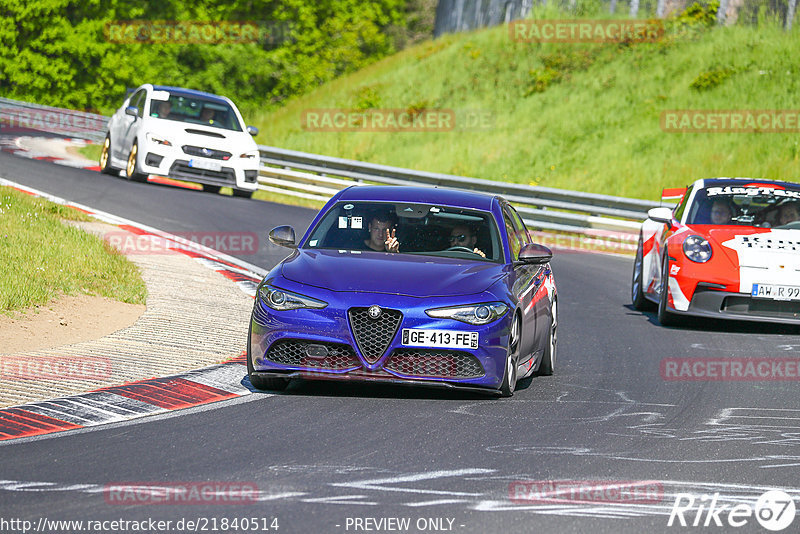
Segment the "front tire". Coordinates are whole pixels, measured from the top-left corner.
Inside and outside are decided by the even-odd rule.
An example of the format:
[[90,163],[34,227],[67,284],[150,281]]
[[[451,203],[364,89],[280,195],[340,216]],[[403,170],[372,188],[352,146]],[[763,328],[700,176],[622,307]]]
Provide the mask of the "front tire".
[[126,169],[126,178],[131,181],[146,182],[148,176],[140,172],[139,173],[138,158],[138,143],[134,140],[128,159]]
[[643,311],[650,308],[650,302],[645,298],[643,287],[643,237],[640,233],[636,254],[634,261],[631,289],[633,306],[636,310]]
[[105,137],[99,161],[99,165],[101,169],[101,173],[105,174],[112,175],[118,174],[118,171],[112,167],[110,162],[111,158],[111,147],[110,134]]
[[659,298],[657,315],[660,325],[667,326],[677,325],[679,322],[679,318],[674,314],[668,311],[667,306],[668,297],[669,265],[669,257],[665,254],[662,264],[661,286]]
[[556,361],[557,343],[557,301],[554,300],[551,307],[552,319],[548,335],[547,342],[537,374],[541,376],[548,376],[553,375]]
[[499,391],[502,397],[509,397],[513,396],[517,381],[517,367],[520,343],[521,323],[519,316],[515,316],[509,336],[509,345],[505,365],[504,377]]

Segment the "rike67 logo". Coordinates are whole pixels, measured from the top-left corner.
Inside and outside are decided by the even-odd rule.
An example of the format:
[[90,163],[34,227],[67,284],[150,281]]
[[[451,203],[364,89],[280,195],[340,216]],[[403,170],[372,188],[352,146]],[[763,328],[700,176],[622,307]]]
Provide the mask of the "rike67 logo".
[[719,493],[704,495],[698,499],[695,495],[684,493],[677,494],[671,511],[667,525],[701,527],[715,526],[720,527],[741,527],[751,523],[753,518],[764,528],[770,531],[782,531],[792,524],[796,514],[796,508],[793,498],[788,494],[779,490],[771,490],[762,494],[754,504],[740,503],[733,506],[719,503]]

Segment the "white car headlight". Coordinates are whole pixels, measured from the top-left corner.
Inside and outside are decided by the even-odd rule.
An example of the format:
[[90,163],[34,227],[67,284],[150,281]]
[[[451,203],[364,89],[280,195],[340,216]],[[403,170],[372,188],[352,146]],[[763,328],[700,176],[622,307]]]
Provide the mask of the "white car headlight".
[[281,311],[305,308],[323,309],[327,306],[326,302],[285,290],[269,285],[264,285],[259,290],[259,296],[262,302],[272,309]]
[[427,315],[434,318],[443,318],[452,319],[474,325],[482,325],[490,323],[503,316],[509,308],[507,305],[501,302],[491,302],[464,306],[457,306],[431,309],[426,311]]
[[704,237],[697,235],[690,235],[683,241],[683,251],[687,258],[692,261],[698,263],[704,263],[710,260],[712,256],[712,249],[710,244]]
[[239,158],[251,159],[253,158],[258,159],[259,157],[259,153],[258,149],[253,151],[249,151],[241,154]]
[[149,133],[147,133],[146,136],[148,141],[157,144],[167,146],[172,146],[171,142],[163,137]]

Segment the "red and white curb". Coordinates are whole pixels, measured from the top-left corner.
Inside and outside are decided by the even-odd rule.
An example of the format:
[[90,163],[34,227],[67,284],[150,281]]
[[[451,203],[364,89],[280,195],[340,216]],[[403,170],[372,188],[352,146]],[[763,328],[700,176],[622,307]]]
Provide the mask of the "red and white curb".
[[[192,407],[246,395],[252,392],[242,383],[246,373],[246,362],[243,354],[224,363],[164,378],[154,378],[137,382],[103,388],[88,393],[0,409],[0,441],[41,435],[123,421],[169,411]],[[0,184],[24,193],[77,209],[102,221],[139,235],[147,235],[170,242],[170,248],[186,255],[233,281],[246,294],[254,298],[257,285],[267,272],[261,268],[172,234],[36,190],[0,177]]]
[[32,138],[24,137],[6,137],[0,138],[0,151],[6,152],[18,156],[36,160],[47,161],[61,165],[76,168],[82,168],[99,172],[101,167],[95,162],[77,157],[64,157],[53,155],[51,151],[32,150],[24,145],[24,141],[28,139],[40,139],[45,141],[69,143],[73,146],[84,146],[88,144],[94,144],[93,141],[75,138]]
[[155,378],[117,386],[108,387],[83,394],[26,404],[0,410],[0,441],[36,436],[130,420],[247,395],[252,393],[242,382],[246,372],[246,363],[243,355],[224,363],[185,373],[162,378]]

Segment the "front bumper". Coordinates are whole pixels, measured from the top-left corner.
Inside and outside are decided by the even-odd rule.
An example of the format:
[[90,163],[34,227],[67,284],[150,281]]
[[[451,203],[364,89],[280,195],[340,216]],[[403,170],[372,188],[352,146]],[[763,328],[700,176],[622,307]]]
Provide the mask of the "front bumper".
[[499,396],[501,392],[497,389],[490,389],[479,386],[473,386],[462,383],[453,383],[440,381],[405,379],[376,375],[366,372],[353,372],[342,374],[319,374],[306,371],[292,371],[284,372],[266,371],[257,371],[253,373],[258,376],[284,378],[291,379],[336,381],[364,383],[376,383],[426,388],[441,389],[453,391],[475,392],[484,395],[488,394]]
[[692,296],[689,307],[686,311],[678,311],[670,308],[671,313],[682,315],[700,316],[704,317],[788,324],[800,324],[800,301],[779,301],[763,299],[755,299],[749,294],[745,293],[722,291],[704,287],[700,283]]
[[[143,141],[139,153],[139,168],[142,173],[159,175],[175,179],[211,185],[254,191],[257,187],[259,160],[255,158],[241,158],[234,154],[227,160],[209,158],[185,153],[181,146],[167,146],[151,142]],[[214,167],[219,166],[219,170],[202,168],[197,164]]]
[[[433,319],[424,313],[427,308],[464,304],[464,298],[442,297],[424,299],[395,295],[360,293],[337,294],[326,291],[324,296],[316,292],[314,296],[330,304],[325,309],[304,309],[275,312],[256,298],[251,319],[248,355],[253,370],[258,374],[304,378],[420,384],[436,386],[495,390],[500,387],[504,374],[510,326],[513,308],[489,325],[476,326],[449,319]],[[403,317],[388,346],[378,358],[367,358],[362,353],[348,316],[348,309],[370,306],[377,303],[385,309],[402,311]],[[410,328],[478,332],[478,347],[474,349],[458,348],[411,347],[403,344],[403,329]],[[485,301],[498,299],[487,296]]]

